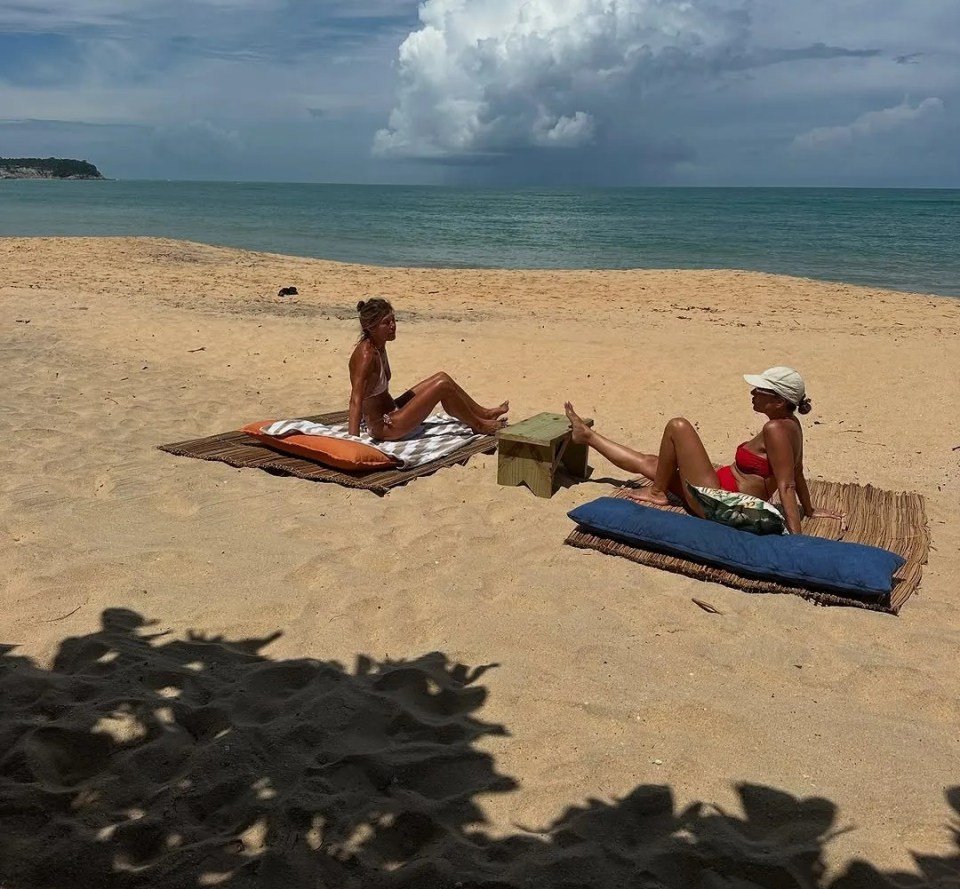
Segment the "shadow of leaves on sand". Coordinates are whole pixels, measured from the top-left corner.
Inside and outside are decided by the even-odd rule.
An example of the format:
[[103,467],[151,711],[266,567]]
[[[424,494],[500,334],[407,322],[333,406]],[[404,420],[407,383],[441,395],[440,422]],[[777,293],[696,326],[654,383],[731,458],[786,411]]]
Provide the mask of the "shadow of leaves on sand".
[[[6,889],[141,887],[405,887],[420,889],[511,889],[515,887],[707,887],[793,889],[824,886],[823,848],[835,833],[836,805],[823,798],[799,799],[768,787],[740,785],[743,818],[700,803],[677,812],[669,787],[641,785],[623,799],[570,807],[548,827],[495,838],[486,833],[477,795],[509,792],[516,787],[474,743],[506,731],[476,718],[487,694],[478,681],[489,666],[470,669],[434,652],[409,661],[374,662],[359,656],[351,672],[338,663],[305,659],[271,660],[259,653],[275,638],[230,640],[193,634],[186,640],[168,638],[134,611],[105,610],[99,632],[64,640],[50,670],[43,669],[8,647],[0,648],[0,884]],[[922,876],[883,874],[859,861],[829,885],[834,889],[885,885],[956,885],[960,858],[916,858]],[[960,788],[948,800],[960,813]]]

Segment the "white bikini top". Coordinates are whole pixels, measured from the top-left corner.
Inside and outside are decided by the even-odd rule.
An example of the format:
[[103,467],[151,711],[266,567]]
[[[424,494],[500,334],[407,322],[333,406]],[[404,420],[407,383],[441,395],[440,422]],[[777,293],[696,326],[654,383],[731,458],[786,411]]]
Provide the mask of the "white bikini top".
[[380,370],[378,378],[366,395],[367,398],[377,396],[387,391],[390,377],[390,373],[389,364],[384,351],[377,350],[380,361]]

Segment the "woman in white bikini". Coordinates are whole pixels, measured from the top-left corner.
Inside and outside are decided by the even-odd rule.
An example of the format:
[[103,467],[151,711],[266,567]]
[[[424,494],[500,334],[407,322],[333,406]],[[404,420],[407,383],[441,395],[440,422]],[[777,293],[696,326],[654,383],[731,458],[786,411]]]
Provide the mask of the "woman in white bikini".
[[446,413],[460,420],[477,433],[491,434],[504,425],[508,407],[507,401],[494,408],[485,408],[478,404],[446,372],[439,372],[420,382],[395,399],[388,392],[391,372],[385,343],[396,339],[396,321],[392,306],[386,299],[373,298],[358,303],[357,307],[361,328],[361,337],[350,358],[349,367],[352,388],[349,409],[349,433],[359,435],[363,419],[371,437],[383,440],[398,440],[412,432],[439,403]]

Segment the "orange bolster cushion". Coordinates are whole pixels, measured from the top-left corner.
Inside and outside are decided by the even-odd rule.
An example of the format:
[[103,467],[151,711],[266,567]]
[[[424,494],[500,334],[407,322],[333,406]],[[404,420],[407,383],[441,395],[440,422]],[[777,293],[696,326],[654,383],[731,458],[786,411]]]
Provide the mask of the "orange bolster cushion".
[[276,421],[265,420],[248,424],[242,428],[243,432],[274,449],[339,469],[350,471],[397,467],[398,461],[372,446],[357,442],[324,436],[294,434],[278,437],[263,434],[261,430]]

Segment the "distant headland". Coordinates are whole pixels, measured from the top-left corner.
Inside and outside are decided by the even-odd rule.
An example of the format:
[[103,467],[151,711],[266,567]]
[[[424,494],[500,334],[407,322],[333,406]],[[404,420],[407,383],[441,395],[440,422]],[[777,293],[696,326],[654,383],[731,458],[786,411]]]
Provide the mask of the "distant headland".
[[79,180],[101,180],[106,179],[94,165],[86,161],[57,158],[0,158],[0,179],[56,179]]

